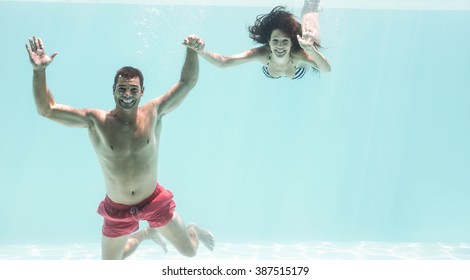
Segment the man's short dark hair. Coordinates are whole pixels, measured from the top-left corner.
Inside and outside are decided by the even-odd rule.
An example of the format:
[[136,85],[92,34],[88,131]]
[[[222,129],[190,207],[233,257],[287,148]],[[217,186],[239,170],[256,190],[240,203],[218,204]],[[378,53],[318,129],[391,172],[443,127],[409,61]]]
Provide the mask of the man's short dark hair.
[[143,90],[143,84],[144,80],[142,72],[138,69],[130,66],[126,66],[124,67],[123,67],[117,71],[114,80],[114,86],[116,86],[117,81],[119,77],[122,77],[130,79],[130,78],[139,77],[140,81],[140,85]]

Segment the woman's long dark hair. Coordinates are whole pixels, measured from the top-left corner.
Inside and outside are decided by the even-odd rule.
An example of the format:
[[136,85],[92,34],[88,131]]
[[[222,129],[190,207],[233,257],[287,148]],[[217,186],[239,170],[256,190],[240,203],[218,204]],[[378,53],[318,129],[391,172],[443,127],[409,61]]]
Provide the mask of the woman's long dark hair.
[[277,6],[268,14],[262,14],[257,16],[254,24],[248,28],[250,34],[250,38],[254,41],[261,44],[268,44],[273,30],[278,29],[289,36],[293,45],[292,50],[296,51],[301,49],[297,39],[297,35],[301,36],[302,32],[301,25],[295,18],[293,14],[289,12],[282,6]]

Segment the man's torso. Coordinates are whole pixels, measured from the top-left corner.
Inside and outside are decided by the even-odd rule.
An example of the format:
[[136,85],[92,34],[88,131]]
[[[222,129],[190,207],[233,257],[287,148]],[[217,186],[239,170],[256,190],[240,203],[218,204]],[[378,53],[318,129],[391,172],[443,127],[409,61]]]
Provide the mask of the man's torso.
[[120,120],[108,111],[96,111],[94,118],[94,124],[89,130],[90,139],[97,155],[102,169],[105,180],[107,194],[113,202],[131,205],[140,202],[151,194],[155,188],[157,180],[157,172],[158,150],[161,123],[157,121],[157,114],[155,109],[145,105],[138,110],[135,122],[125,123]]

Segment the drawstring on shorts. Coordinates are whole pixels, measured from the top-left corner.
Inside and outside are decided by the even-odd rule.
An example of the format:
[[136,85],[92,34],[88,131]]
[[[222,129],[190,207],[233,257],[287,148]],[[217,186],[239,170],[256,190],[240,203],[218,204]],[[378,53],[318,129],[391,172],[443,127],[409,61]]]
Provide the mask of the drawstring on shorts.
[[140,217],[142,214],[142,213],[139,209],[138,207],[132,207],[130,210],[130,212],[132,216],[135,221],[140,221]]

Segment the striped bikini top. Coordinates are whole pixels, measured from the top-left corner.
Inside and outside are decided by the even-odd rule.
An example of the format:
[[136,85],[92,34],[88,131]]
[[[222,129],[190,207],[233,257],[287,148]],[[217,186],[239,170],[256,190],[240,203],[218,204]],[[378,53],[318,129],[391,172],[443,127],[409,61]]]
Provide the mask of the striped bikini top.
[[[291,62],[295,69],[295,73],[293,78],[292,76],[292,80],[300,79],[303,78],[303,77],[307,71],[307,69],[302,67],[301,68],[297,68],[294,63],[292,55],[290,55],[291,59]],[[262,70],[266,77],[273,79],[278,79],[282,77],[282,76],[275,77],[270,74],[268,70],[268,67],[270,63],[271,58],[271,54],[270,53],[267,64],[262,67]]]

